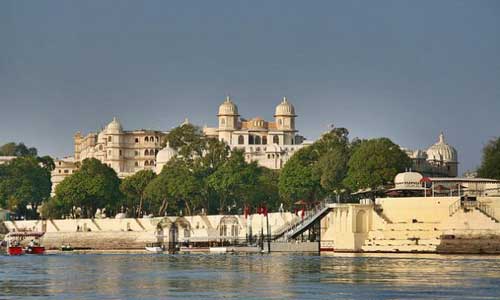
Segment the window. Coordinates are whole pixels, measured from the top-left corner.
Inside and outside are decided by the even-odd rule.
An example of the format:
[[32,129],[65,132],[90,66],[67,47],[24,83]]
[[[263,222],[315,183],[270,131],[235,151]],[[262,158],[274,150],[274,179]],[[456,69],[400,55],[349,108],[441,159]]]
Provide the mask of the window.
[[146,149],[144,152],[144,156],[148,156],[149,154],[149,150]]
[[256,137],[255,135],[254,143],[257,144],[261,144],[261,137],[257,135]]
[[155,155],[157,155],[159,151],[158,149],[155,149]]
[[159,137],[157,135],[155,138],[156,142],[159,142]]
[[61,170],[57,170],[59,171],[60,174],[61,172]]
[[134,155],[135,153],[135,156],[137,156],[139,155],[139,151],[135,151]]
[[223,117],[220,121],[221,126],[224,126],[225,124],[225,120]]
[[135,162],[135,166],[138,167],[139,165],[139,163],[137,162]]
[[243,145],[244,143],[244,137],[241,135],[239,135],[238,138],[238,143],[239,145]]
[[280,125],[282,125],[282,120],[280,119],[278,119],[278,125],[282,126]]
[[267,143],[267,136],[263,136],[262,139],[262,144],[266,145]]
[[108,138],[108,142],[111,142],[112,141],[112,137],[110,135]]
[[279,144],[279,137],[277,136],[273,136],[273,143],[275,144]]
[[144,162],[144,166],[148,166],[149,164],[147,160]]
[[144,139],[145,142],[149,142],[149,138],[146,136]]
[[137,138],[135,138],[135,143],[139,143],[139,139]]
[[119,150],[119,155],[121,158],[122,154],[122,150]]
[[253,135],[249,135],[249,144],[254,144],[254,136]]
[[65,169],[64,172],[66,174],[70,173],[69,172],[69,170]]
[[152,135],[150,138],[150,142],[154,142],[154,137]]

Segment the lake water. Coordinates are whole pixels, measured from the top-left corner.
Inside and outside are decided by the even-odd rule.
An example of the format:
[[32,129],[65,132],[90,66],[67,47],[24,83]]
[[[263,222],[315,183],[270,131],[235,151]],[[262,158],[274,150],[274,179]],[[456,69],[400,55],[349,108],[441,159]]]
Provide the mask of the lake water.
[[500,299],[500,256],[456,256],[422,255],[347,254],[326,256],[306,255],[271,255],[265,254],[241,255],[223,254],[219,255],[115,254],[50,254],[42,256],[28,256],[16,257],[0,256],[0,299],[223,299],[431,299]]

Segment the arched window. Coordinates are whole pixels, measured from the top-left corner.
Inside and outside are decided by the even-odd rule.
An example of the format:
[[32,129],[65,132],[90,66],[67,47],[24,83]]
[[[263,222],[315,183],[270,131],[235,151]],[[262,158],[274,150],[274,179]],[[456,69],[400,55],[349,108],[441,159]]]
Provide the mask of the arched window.
[[148,156],[149,154],[149,150],[146,149],[144,152],[144,156]]
[[262,139],[262,144],[266,145],[267,143],[267,136],[263,136]]
[[139,163],[137,162],[135,162],[135,166],[138,167],[139,165]]
[[150,162],[150,166],[155,166],[155,162],[153,160],[151,161]]
[[157,155],[159,151],[157,150],[159,149],[155,149],[155,155]]
[[275,135],[274,137],[273,135],[273,143],[275,144],[279,144],[279,137]]
[[159,142],[159,137],[157,135],[155,138],[156,142]]
[[249,135],[248,139],[249,137],[249,144],[254,144],[254,136],[253,135]]
[[139,143],[139,139],[137,138],[135,138],[135,143]]
[[261,144],[261,137],[257,135],[256,134],[254,141],[255,144]]
[[147,160],[144,162],[144,166],[148,166],[149,164]]
[[144,138],[145,142],[148,142],[149,140],[149,138],[147,136]]
[[244,143],[244,136],[240,135],[238,137],[238,143],[239,145],[243,145]]
[[220,121],[221,126],[224,126],[225,124],[225,120],[223,117]]
[[152,135],[150,138],[150,142],[154,142],[154,137]]

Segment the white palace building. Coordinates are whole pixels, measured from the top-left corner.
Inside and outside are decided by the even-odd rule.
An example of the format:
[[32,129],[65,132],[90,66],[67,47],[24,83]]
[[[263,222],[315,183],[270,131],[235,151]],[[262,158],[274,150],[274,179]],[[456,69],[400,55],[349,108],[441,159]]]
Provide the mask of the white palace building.
[[[118,119],[114,118],[107,126],[98,132],[91,132],[84,136],[78,131],[74,137],[74,155],[66,158],[55,160],[56,167],[52,172],[52,193],[57,184],[77,170],[82,161],[87,158],[95,158],[106,164],[115,170],[121,179],[141,170],[149,169],[159,173],[167,162],[178,153],[167,145],[162,149],[168,131],[138,129],[129,131],[124,129]],[[281,169],[292,155],[299,149],[312,143],[301,136],[295,126],[296,112],[294,107],[285,96],[275,109],[274,120],[267,121],[259,117],[248,119],[240,117],[237,105],[228,96],[218,108],[218,127],[203,127],[203,133],[208,137],[216,138],[227,143],[231,149],[243,149],[246,161],[256,161],[259,165],[272,169]],[[457,150],[445,142],[444,135],[441,134],[437,143],[433,145],[425,151],[404,149],[413,161],[413,169],[427,176],[440,177],[456,177],[458,161]]]

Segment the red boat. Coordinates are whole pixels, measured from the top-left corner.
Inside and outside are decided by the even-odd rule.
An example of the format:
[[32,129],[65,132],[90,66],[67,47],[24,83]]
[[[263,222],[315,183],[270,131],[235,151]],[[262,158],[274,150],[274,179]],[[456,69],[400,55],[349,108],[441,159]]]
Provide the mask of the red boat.
[[[36,254],[45,254],[45,248],[40,243],[40,239],[44,234],[44,232],[11,232],[6,235],[4,239],[7,249],[7,253],[10,255]],[[26,247],[23,248],[20,243],[27,238],[33,238]]]

